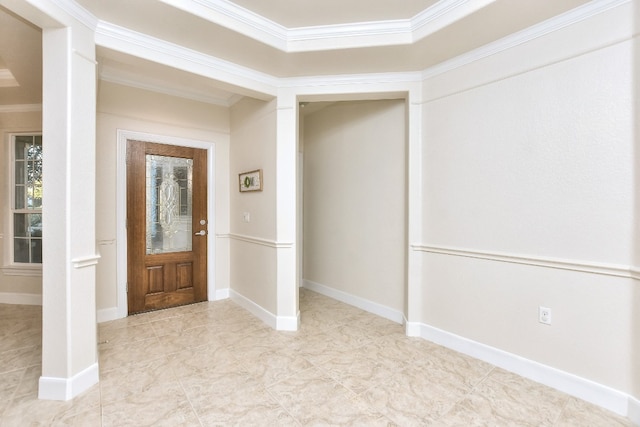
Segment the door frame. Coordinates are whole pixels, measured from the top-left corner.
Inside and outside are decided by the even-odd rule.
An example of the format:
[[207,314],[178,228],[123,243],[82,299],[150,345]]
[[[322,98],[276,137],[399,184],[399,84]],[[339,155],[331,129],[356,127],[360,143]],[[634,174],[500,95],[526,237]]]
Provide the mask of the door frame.
[[207,219],[209,234],[207,241],[207,298],[210,302],[215,299],[216,294],[215,281],[216,239],[215,192],[215,142],[205,141],[119,129],[117,129],[117,164],[116,173],[117,177],[116,190],[116,249],[117,311],[116,318],[128,317],[127,284],[128,269],[127,262],[127,240],[126,217],[127,210],[126,199],[127,189],[126,170],[126,150],[127,140],[133,140],[203,149],[207,150],[207,185],[208,189],[207,202]]

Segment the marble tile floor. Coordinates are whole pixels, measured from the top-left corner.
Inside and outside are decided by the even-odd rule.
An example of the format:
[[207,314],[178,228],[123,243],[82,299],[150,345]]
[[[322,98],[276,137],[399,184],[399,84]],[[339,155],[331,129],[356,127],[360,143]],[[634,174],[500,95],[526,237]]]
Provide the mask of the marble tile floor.
[[598,407],[425,340],[405,337],[402,326],[307,290],[300,289],[301,329],[297,332],[276,332],[230,300],[202,303],[133,316],[99,325],[99,349],[100,383],[69,402],[37,400],[37,385],[40,372],[41,307],[0,305],[0,426],[426,426],[632,426],[628,420]]

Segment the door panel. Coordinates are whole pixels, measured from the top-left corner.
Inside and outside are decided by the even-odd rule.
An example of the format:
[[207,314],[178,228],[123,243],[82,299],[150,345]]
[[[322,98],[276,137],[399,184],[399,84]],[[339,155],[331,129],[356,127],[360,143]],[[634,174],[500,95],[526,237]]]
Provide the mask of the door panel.
[[129,314],[203,301],[207,299],[207,187],[206,150],[129,140],[127,144],[127,200],[128,298]]

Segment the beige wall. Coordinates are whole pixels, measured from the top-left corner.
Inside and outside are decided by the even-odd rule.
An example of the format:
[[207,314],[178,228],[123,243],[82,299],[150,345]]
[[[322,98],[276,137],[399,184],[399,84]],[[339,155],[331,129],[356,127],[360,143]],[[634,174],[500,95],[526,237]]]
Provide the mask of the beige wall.
[[[228,234],[229,186],[228,154],[229,142],[229,108],[216,106],[101,81],[99,91],[97,125],[97,147],[96,220],[97,226],[96,235],[101,258],[97,268],[97,305],[99,310],[110,310],[117,306],[116,257],[116,207],[118,202],[116,197],[117,137],[117,129],[210,142],[215,142],[215,158],[216,230],[209,230],[210,239],[217,234]],[[223,243],[216,250],[216,259],[208,262],[215,262],[216,289],[229,288],[228,257]]]
[[[639,389],[637,342],[640,328],[637,322],[637,280],[631,280],[634,227],[634,202],[637,186],[633,168],[635,154],[633,104],[633,48],[628,5],[426,81],[423,121],[423,242],[424,256],[423,323],[629,393]],[[552,325],[538,323],[538,306],[552,308]]]
[[[276,100],[268,102],[245,98],[234,105],[231,110],[230,180],[230,205],[231,289],[274,316],[277,312],[276,257],[276,117]],[[238,173],[263,169],[263,191],[239,193]],[[246,211],[250,216],[250,221],[245,223],[243,216]]]
[[[0,205],[5,206],[10,205],[9,171],[11,170],[9,163],[9,134],[16,132],[42,132],[42,111],[30,112],[0,113],[0,136],[2,143],[0,150]],[[3,237],[0,241],[0,295],[1,301],[14,302],[38,302],[42,293],[42,276],[19,276],[3,274],[2,267],[8,259],[9,254],[5,254],[5,239],[9,232],[5,209],[0,209],[0,233]]]
[[[637,27],[639,9],[634,2],[444,73],[424,80],[422,175],[422,241],[413,243],[422,251],[423,281],[419,294],[422,323],[597,382],[640,397],[640,295],[637,278],[640,256],[637,191],[640,167],[637,124],[638,90],[637,78],[639,50],[632,21],[634,7]],[[121,129],[216,142],[216,232],[217,248],[216,271],[217,288],[229,287],[272,313],[276,313],[276,116],[276,103],[245,99],[229,109],[103,82],[99,86],[97,127],[96,234],[101,258],[97,268],[97,309],[106,311],[116,306],[116,240],[116,129]],[[395,129],[388,127],[400,114],[399,104],[388,102],[335,106],[307,120],[304,133],[306,142],[351,140],[369,127],[378,130],[371,140]],[[404,268],[398,275],[386,270],[381,273],[397,284],[360,289],[341,267],[314,271],[313,260],[305,265],[308,279],[403,310]],[[41,279],[0,275],[0,292],[41,294]],[[40,113],[0,116],[0,132],[41,129]],[[237,173],[258,168],[264,171],[265,190],[261,193],[238,194]],[[333,213],[348,215],[352,212],[321,201],[327,192],[306,190],[319,200],[304,213],[313,228],[310,214],[335,207],[320,218],[327,221]],[[369,214],[347,218],[352,223],[369,227],[343,234],[361,240],[377,227]],[[388,256],[374,253],[357,266],[368,275],[381,259],[398,261],[400,250]],[[358,156],[335,158],[346,145],[341,144],[318,155],[326,164],[332,161],[342,165]],[[344,181],[335,182],[332,175],[316,181],[342,187],[335,194],[346,194],[348,183],[361,180],[347,169]],[[553,308],[553,325],[539,325],[536,312],[541,304]],[[6,174],[0,175],[0,196],[7,201]],[[381,169],[400,174],[390,167],[392,154]],[[6,149],[0,150],[0,164],[6,164]],[[243,211],[252,215],[249,224],[242,221]],[[375,188],[387,192],[388,180]],[[307,243],[315,231],[304,229]],[[320,253],[330,257],[335,246]],[[346,218],[335,218],[335,223],[346,223]],[[349,242],[340,248],[358,248]],[[322,235],[312,243],[322,245]]]
[[303,270],[304,280],[381,305],[404,314],[406,241],[406,125],[404,100],[385,100],[336,103],[304,117],[304,225]]

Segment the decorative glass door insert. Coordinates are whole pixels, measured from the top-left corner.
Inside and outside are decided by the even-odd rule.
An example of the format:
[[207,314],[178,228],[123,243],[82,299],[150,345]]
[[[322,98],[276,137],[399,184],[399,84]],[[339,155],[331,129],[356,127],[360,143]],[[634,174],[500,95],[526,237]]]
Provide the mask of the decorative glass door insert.
[[146,154],[146,161],[146,254],[153,254],[192,251],[192,235],[193,159]]

